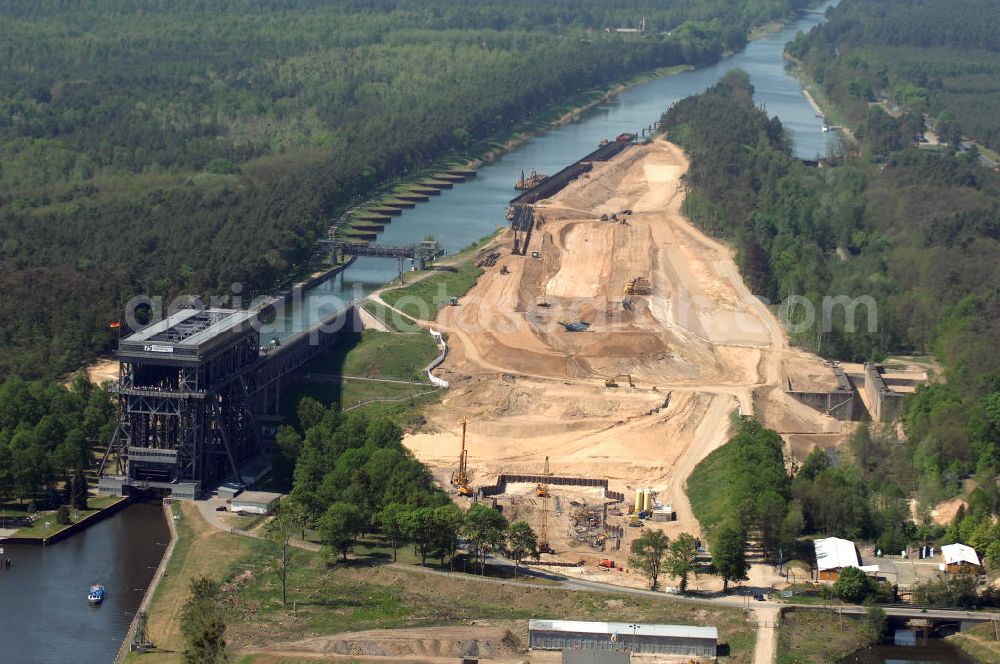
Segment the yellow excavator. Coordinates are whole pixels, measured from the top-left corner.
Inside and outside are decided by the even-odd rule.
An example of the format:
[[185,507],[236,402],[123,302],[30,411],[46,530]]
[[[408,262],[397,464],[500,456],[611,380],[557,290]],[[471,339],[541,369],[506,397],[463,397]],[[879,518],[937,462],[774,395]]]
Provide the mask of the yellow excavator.
[[462,423],[462,430],[461,447],[459,459],[459,466],[457,472],[452,474],[451,483],[457,490],[460,495],[469,497],[473,496],[474,492],[468,483],[467,462],[467,452],[465,443],[467,423],[467,419],[463,418]]
[[605,387],[610,388],[615,388],[619,386],[618,379],[625,379],[627,382],[629,387],[634,389],[636,387],[630,374],[620,374],[612,377],[605,377]]
[[543,474],[544,478],[543,482],[539,483],[536,488],[536,495],[539,497],[549,497],[549,485],[548,480],[551,475],[549,464],[549,458],[546,456]]
[[634,295],[648,295],[652,293],[652,286],[646,278],[638,276],[631,279],[626,285],[624,289],[624,294],[629,296]]

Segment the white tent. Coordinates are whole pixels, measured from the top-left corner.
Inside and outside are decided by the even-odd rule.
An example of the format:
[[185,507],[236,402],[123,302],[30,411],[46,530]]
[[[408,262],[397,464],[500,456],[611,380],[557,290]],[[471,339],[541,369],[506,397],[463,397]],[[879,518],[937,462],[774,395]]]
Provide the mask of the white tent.
[[966,563],[977,566],[981,565],[979,557],[975,550],[971,547],[960,543],[956,543],[942,546],[941,551],[946,565]]
[[860,568],[861,566],[854,543],[848,540],[832,537],[814,541],[815,552],[817,561],[817,566],[820,571],[850,567]]

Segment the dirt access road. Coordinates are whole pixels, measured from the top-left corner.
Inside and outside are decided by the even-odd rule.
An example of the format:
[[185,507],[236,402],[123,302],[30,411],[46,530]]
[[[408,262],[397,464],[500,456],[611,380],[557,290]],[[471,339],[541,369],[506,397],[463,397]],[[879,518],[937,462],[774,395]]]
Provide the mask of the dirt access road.
[[[453,386],[442,404],[427,411],[428,426],[403,442],[445,481],[456,464],[461,418],[468,417],[469,464],[474,485],[492,483],[500,472],[540,472],[548,456],[553,474],[607,478],[615,490],[653,487],[661,502],[673,504],[679,520],[661,526],[667,531],[700,533],[683,488],[694,465],[726,440],[731,412],[753,413],[778,431],[836,436],[840,423],[783,395],[783,374],[793,371],[796,384],[832,383],[832,370],[818,358],[789,347],[780,323],[741,281],[731,248],[698,232],[682,215],[680,178],[688,166],[681,149],[661,139],[649,145],[633,147],[581,177],[553,198],[536,205],[536,217],[544,218],[533,232],[527,256],[511,255],[511,231],[499,237],[501,256],[457,306],[442,309],[434,326],[448,333],[450,354],[437,373]],[[652,294],[624,297],[626,283],[638,275],[651,281]],[[602,214],[620,213],[631,208],[627,224],[599,220]],[[617,387],[605,387],[605,378],[631,373],[635,388],[619,377]],[[585,332],[567,332],[559,322],[589,322]],[[537,296],[543,295],[549,306],[537,306]]]

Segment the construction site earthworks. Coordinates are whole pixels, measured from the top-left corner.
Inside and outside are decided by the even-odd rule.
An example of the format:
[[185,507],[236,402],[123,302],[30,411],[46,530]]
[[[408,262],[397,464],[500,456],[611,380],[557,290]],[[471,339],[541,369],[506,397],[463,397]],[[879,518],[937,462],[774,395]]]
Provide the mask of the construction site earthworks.
[[[770,309],[750,293],[740,276],[730,247],[701,233],[681,213],[686,158],[679,147],[661,139],[629,148],[585,172],[552,197],[535,203],[528,245],[514,253],[514,230],[504,231],[489,250],[501,254],[457,305],[443,308],[433,326],[447,334],[449,355],[436,374],[451,383],[447,398],[426,413],[427,425],[403,441],[448,487],[457,468],[463,419],[467,419],[468,483],[486,500],[495,500],[508,517],[526,520],[543,535],[554,553],[542,556],[542,562],[584,562],[591,570],[600,559],[627,558],[628,543],[646,527],[701,535],[685,494],[685,482],[697,463],[727,440],[731,413],[752,414],[788,438],[798,436],[832,445],[846,437],[848,424],[787,396],[784,385],[833,385],[833,368],[819,358],[789,346],[783,328]],[[661,516],[634,528],[637,509]]]

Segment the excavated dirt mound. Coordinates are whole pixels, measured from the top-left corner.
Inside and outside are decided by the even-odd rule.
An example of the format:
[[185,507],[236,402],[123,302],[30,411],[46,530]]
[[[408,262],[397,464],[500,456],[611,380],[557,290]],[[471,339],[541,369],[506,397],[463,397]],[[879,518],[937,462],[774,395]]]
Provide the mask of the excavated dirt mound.
[[[513,255],[511,230],[498,238],[500,257],[456,307],[443,308],[434,326],[448,333],[450,353],[438,373],[452,384],[444,402],[428,411],[426,427],[403,441],[419,459],[429,464],[445,486],[457,462],[461,418],[469,418],[467,440],[469,468],[475,485],[493,484],[500,473],[541,473],[547,456],[553,474],[608,479],[612,490],[625,491],[630,501],[636,488],[653,488],[660,502],[672,504],[679,520],[660,526],[669,532],[698,532],[683,487],[694,465],[727,439],[731,412],[761,416],[765,423],[789,434],[836,437],[841,424],[785,396],[783,389],[788,375],[811,385],[833,384],[832,370],[816,357],[788,347],[784,332],[770,310],[747,291],[734,262],[732,249],[701,234],[682,216],[680,178],[688,164],[680,148],[661,140],[648,145],[633,147],[593,170],[535,208],[536,225],[526,255]],[[559,557],[570,561],[597,554],[568,540]],[[649,282],[652,292],[628,295],[625,287],[638,276]],[[624,216],[626,223],[600,220],[603,214]],[[585,331],[568,331],[564,324],[587,323]],[[525,517],[538,524],[530,504],[524,505]],[[640,529],[626,527],[625,545]]]

